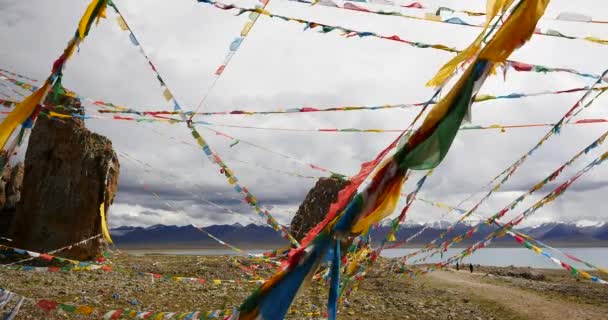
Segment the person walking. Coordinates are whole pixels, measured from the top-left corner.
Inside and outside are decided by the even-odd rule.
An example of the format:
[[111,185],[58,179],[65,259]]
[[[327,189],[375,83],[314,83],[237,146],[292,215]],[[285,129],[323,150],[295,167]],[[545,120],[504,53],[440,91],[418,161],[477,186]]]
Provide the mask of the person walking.
[[456,262],[456,270],[459,271],[459,262]]
[[474,269],[472,263],[470,263],[469,266],[470,271],[472,274]]

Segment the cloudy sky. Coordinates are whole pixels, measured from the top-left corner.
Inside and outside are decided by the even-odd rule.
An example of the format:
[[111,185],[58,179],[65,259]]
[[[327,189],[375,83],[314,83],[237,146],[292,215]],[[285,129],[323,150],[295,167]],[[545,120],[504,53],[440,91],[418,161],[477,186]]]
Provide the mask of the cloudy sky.
[[[302,25],[262,16],[206,99],[201,110],[222,111],[235,109],[260,110],[308,106],[376,105],[419,102],[431,97],[433,90],[423,85],[452,54],[373,38],[344,38],[335,33],[302,32]],[[150,124],[88,119],[87,127],[109,137],[122,158],[119,192],[109,216],[111,227],[120,225],[248,223],[259,221],[252,211],[238,200],[216,167],[206,159],[182,124]],[[215,151],[221,155],[240,180],[282,222],[287,224],[315,180],[284,174],[288,172],[311,176],[324,175],[276,153],[349,175],[356,173],[361,162],[374,158],[398,133],[375,134],[294,132],[218,127],[211,128],[277,152],[270,152],[242,143],[229,147],[233,142],[200,126],[200,130]],[[185,109],[194,109],[209,91],[215,69],[222,63],[229,45],[248,19],[192,0],[156,0],[138,1],[114,0],[169,86]],[[170,109],[148,64],[117,25],[115,13],[108,9],[108,18],[95,27],[64,71],[64,85],[84,96],[142,110]],[[88,0],[0,0],[0,67],[43,80],[73,32]],[[419,194],[426,199],[455,204],[472,194],[476,195],[463,206],[472,206],[481,196],[489,180],[526,152],[547,132],[548,128],[523,129],[461,131],[446,158]],[[477,35],[477,28],[388,17],[279,0],[272,0],[268,9],[274,13],[389,35],[396,34],[404,39],[463,48]],[[503,207],[608,129],[604,124],[566,127],[533,155],[509,182],[478,211],[486,217]],[[326,128],[404,128],[411,122],[416,110],[394,110],[252,116],[215,116],[198,119],[220,124],[309,129]],[[605,195],[608,190],[608,167],[598,167],[579,180],[568,193],[530,218],[527,225],[551,221],[608,221],[608,212]],[[515,60],[600,74],[607,67],[608,46],[576,40],[538,36],[511,57]],[[473,125],[544,123],[556,122],[583,93],[486,102],[473,106]],[[592,80],[561,73],[543,74],[509,72],[507,78],[495,77],[488,80],[480,92],[492,94],[568,89],[592,84]],[[570,11],[590,15],[599,20],[608,20],[608,2],[593,0],[552,0],[545,17],[555,17],[561,12]],[[607,25],[542,20],[540,27],[556,29],[568,35],[608,38]],[[455,215],[417,201],[410,211],[409,222],[422,222],[457,219]],[[448,7],[482,11],[486,1],[425,1],[427,7]],[[603,96],[578,118],[608,118],[608,97]],[[556,183],[563,181],[607,149],[603,147],[577,161]],[[544,189],[520,206],[517,214],[551,189]],[[420,171],[405,186],[405,191],[411,191]],[[239,5],[252,6],[254,1],[236,0]],[[210,202],[242,214],[227,213]],[[483,21],[469,16],[468,21]],[[98,115],[92,107],[88,114]]]

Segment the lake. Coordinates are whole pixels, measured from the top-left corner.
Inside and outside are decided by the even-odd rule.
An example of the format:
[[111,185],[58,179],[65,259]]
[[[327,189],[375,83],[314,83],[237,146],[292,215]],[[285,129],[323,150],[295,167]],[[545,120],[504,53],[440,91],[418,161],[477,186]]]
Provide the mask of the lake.
[[[510,266],[542,268],[561,268],[550,262],[548,258],[534,253],[533,251],[523,248],[486,248],[476,252],[471,256],[465,259],[463,263],[470,263],[491,266]],[[166,249],[158,250],[148,249],[146,250],[123,250],[129,253],[135,255],[155,254],[196,256],[201,255],[241,255],[231,250],[219,249]],[[579,258],[600,267],[608,267],[608,248],[564,248],[559,250]],[[401,257],[416,250],[415,248],[399,248],[383,250],[382,256],[390,258]],[[551,255],[580,269],[587,269],[585,266],[570,260],[566,257],[556,252],[548,251]],[[454,249],[450,249],[444,253],[444,259],[456,254],[463,250],[461,247]],[[427,262],[435,263],[440,261],[440,255],[437,255]],[[265,252],[265,250],[247,250],[251,253],[256,254]]]

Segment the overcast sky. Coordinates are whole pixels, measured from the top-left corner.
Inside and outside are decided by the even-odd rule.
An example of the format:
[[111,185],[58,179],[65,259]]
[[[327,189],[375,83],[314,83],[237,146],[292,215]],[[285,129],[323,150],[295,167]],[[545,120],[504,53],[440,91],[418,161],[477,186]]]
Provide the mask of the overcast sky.
[[[430,98],[433,90],[423,85],[453,54],[372,38],[344,38],[335,33],[303,32],[300,24],[261,17],[207,98],[201,110],[218,111],[237,109],[258,110],[310,106],[375,105],[418,102]],[[109,215],[110,226],[120,225],[250,223],[258,219],[248,206],[241,204],[216,167],[207,160],[199,149],[181,142],[194,142],[184,124],[149,124],[88,119],[87,127],[110,138],[116,149],[152,166],[147,169],[122,156],[119,192]],[[193,109],[207,92],[216,68],[221,64],[229,46],[248,18],[189,0],[115,1],[184,109]],[[64,85],[83,96],[143,110],[170,109],[146,61],[117,24],[114,12],[108,9],[108,18],[95,27],[64,71]],[[77,0],[0,0],[0,67],[43,80],[65,46],[89,1]],[[511,129],[504,133],[493,130],[461,131],[444,161],[419,194],[426,199],[455,204],[475,192],[477,200],[489,180],[530,149],[549,128]],[[323,173],[243,143],[230,147],[232,142],[201,127],[200,132],[231,167],[241,182],[282,222],[287,224],[315,180],[290,176],[261,166],[318,177]],[[361,162],[371,159],[397,136],[397,132],[377,134],[289,132],[213,127],[223,132],[304,161],[349,175],[356,173]],[[268,9],[275,13],[389,35],[396,34],[405,39],[464,48],[481,29],[376,15],[278,0],[272,0]],[[503,207],[608,129],[604,124],[565,127],[560,135],[550,139],[478,212],[486,217]],[[405,128],[415,115],[414,110],[386,110],[262,116],[217,116],[197,119],[221,124],[300,128]],[[598,167],[579,180],[569,192],[525,221],[529,225],[552,221],[608,221],[608,206],[604,195],[608,192],[608,167]],[[583,41],[537,36],[511,57],[516,60],[556,67],[565,67],[598,74],[608,67],[608,46]],[[556,122],[583,93],[485,102],[473,106],[473,125],[541,123]],[[480,92],[495,94],[567,89],[592,84],[592,80],[561,73],[543,74],[509,72],[506,80],[492,76]],[[595,0],[552,0],[545,16],[551,17],[567,10],[591,15],[597,20],[608,20],[608,2]],[[608,26],[543,20],[539,27],[556,29],[568,35],[608,38]],[[408,215],[408,222],[438,221],[446,212],[417,201]],[[454,8],[483,11],[485,1],[442,1],[424,1],[429,7],[448,6]],[[601,97],[578,118],[608,118],[608,97]],[[605,145],[581,159],[555,183],[563,181],[606,149]],[[201,200],[206,199],[247,216],[230,214]],[[518,207],[517,213],[550,190],[545,189]],[[404,188],[409,192],[423,172],[417,172]],[[255,2],[240,0],[234,3],[249,6]],[[458,217],[452,214],[441,219],[451,221]],[[421,11],[402,11],[415,15]],[[481,22],[479,17],[466,20]],[[99,115],[91,108],[90,115]]]

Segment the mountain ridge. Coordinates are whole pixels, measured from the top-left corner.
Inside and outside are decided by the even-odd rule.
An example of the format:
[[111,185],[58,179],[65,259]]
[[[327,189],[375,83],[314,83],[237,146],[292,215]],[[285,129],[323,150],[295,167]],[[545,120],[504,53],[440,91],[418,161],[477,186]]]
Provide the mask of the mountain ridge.
[[[174,248],[187,247],[210,248],[224,248],[218,242],[192,225],[181,226],[157,224],[149,227],[121,226],[110,230],[115,243],[120,247],[129,248]],[[556,222],[542,224],[537,226],[518,229],[536,239],[549,244],[564,246],[608,246],[608,224],[600,223],[590,226],[580,226],[575,223],[562,223]],[[270,248],[287,246],[288,242],[269,226],[252,224],[243,225],[237,223],[230,225],[212,225],[201,228],[223,241],[238,247],[255,248]],[[428,225],[418,224],[404,224],[396,234],[397,239],[401,240],[406,239],[426,227],[422,233],[407,245],[412,246],[418,246],[423,245],[440,236],[447,228],[449,224],[439,221]],[[463,241],[458,245],[466,245],[481,240],[490,233],[498,228],[493,225],[482,225],[479,231],[470,238]],[[387,235],[391,228],[387,223],[376,226],[371,233],[372,241],[376,244]],[[450,239],[467,231],[473,226],[469,224],[459,223],[443,239]],[[519,246],[509,237],[497,238],[494,243],[499,246]]]

